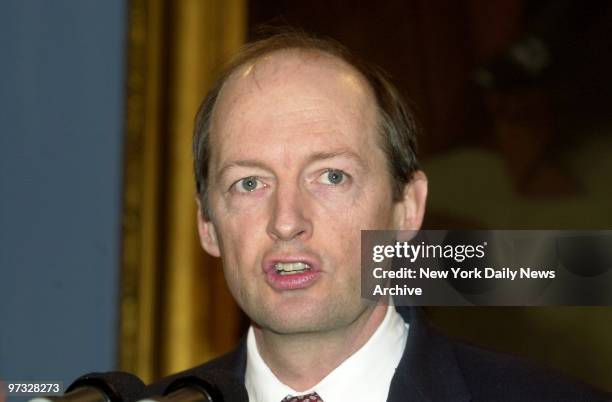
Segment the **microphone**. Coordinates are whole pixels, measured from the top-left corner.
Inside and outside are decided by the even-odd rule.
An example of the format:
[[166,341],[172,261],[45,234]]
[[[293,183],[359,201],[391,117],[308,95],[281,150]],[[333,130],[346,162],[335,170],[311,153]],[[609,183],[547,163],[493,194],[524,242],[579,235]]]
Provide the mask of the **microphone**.
[[195,370],[184,376],[178,378],[170,383],[165,389],[162,396],[155,396],[140,400],[139,402],[248,402],[248,395],[246,389],[243,384],[233,373],[222,370],[208,370]]
[[70,385],[62,396],[44,396],[33,398],[28,402],[134,402],[140,395],[144,389],[145,385],[138,377],[132,374],[124,372],[107,372],[105,373],[91,373],[81,376]]

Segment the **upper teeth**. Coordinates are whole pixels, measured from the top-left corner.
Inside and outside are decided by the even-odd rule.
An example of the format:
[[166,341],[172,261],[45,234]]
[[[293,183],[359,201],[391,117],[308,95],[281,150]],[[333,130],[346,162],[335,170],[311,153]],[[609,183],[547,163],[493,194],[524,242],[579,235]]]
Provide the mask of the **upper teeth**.
[[301,271],[306,269],[310,269],[310,266],[308,264],[301,262],[296,262],[292,263],[276,263],[274,267],[278,273],[287,272]]

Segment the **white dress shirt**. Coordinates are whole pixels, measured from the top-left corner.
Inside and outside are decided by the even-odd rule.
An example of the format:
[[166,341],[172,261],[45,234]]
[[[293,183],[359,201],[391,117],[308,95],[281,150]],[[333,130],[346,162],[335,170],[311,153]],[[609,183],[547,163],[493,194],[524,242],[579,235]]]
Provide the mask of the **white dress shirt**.
[[288,395],[297,396],[316,392],[324,402],[385,402],[387,398],[392,378],[404,352],[408,335],[408,325],[397,312],[394,306],[390,305],[382,322],[374,333],[364,345],[311,389],[299,393],[281,382],[273,373],[264,361],[258,351],[253,328],[249,329],[247,337],[247,358],[245,378],[245,385],[251,402],[280,402]]

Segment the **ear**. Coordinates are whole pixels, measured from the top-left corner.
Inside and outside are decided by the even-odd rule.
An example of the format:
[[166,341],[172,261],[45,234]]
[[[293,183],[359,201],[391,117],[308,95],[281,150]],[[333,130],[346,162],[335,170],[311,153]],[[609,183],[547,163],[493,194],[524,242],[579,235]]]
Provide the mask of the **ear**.
[[394,215],[395,230],[416,230],[420,229],[424,217],[428,185],[426,175],[421,171],[416,171],[411,181],[404,186],[403,197],[395,206]]
[[214,223],[209,218],[205,218],[199,197],[196,196],[197,210],[197,223],[200,242],[203,249],[209,254],[215,257],[220,257],[220,251],[218,239]]

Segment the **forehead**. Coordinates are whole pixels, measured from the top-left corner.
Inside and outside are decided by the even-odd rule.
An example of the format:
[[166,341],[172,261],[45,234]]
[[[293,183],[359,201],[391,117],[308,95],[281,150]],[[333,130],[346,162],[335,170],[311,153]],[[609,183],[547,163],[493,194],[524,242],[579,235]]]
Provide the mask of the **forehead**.
[[213,162],[221,154],[224,158],[246,153],[250,149],[260,152],[263,145],[267,145],[266,151],[273,153],[275,147],[278,152],[285,151],[289,142],[295,148],[303,145],[313,149],[318,143],[322,146],[347,145],[364,148],[370,147],[377,141],[376,134],[377,109],[369,86],[361,74],[351,66],[336,57],[320,52],[297,50],[285,50],[272,53],[244,65],[232,74],[221,90],[213,111],[211,123],[211,158]]
[[328,95],[335,91],[344,91],[346,95],[351,94],[354,100],[359,101],[371,102],[370,106],[374,105],[369,86],[365,79],[356,69],[337,57],[317,50],[295,49],[289,49],[272,52],[246,63],[237,69],[228,79],[221,90],[217,101],[216,110],[222,110],[226,105],[231,105],[246,95],[286,89],[286,93],[303,84],[300,92],[305,93],[310,92],[311,94],[324,92]]

